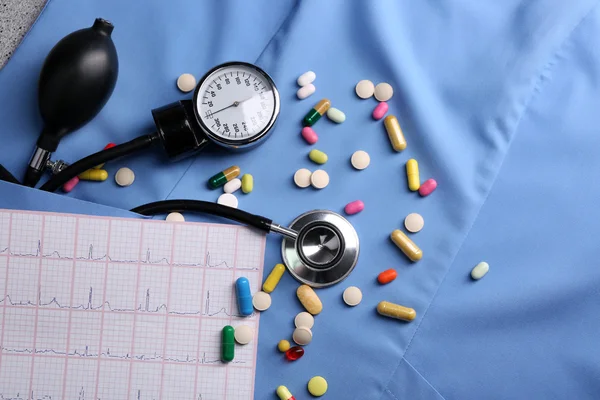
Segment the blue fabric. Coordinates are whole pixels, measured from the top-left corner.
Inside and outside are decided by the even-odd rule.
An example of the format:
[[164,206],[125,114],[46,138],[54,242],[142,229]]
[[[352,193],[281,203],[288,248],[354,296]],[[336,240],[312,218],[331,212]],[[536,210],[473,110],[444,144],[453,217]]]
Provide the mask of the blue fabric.
[[[123,190],[111,182],[81,184],[68,196],[122,208],[165,198],[195,198],[213,200],[219,195],[206,189],[206,178],[233,163],[255,176],[255,192],[240,198],[240,207],[286,223],[308,209],[323,208],[340,211],[348,201],[363,199],[366,210],[350,218],[362,241],[358,267],[344,283],[318,292],[325,306],[314,327],[314,339],[301,360],[288,365],[274,347],[278,340],[291,336],[294,315],[302,309],[294,295],[297,284],[287,273],[273,295],[273,307],[262,315],[255,399],[274,399],[273,389],[283,383],[299,398],[307,398],[306,383],[311,376],[322,375],[329,381],[329,399],[595,398],[599,392],[600,356],[594,334],[598,332],[599,274],[594,262],[598,255],[597,161],[600,51],[591,38],[599,37],[600,15],[595,1],[507,0],[501,2],[443,1],[293,1],[150,2],[116,0],[93,3],[52,1],[21,47],[0,75],[0,118],[4,143],[1,162],[20,176],[41,125],[35,106],[35,81],[45,54],[60,37],[100,16],[113,20],[121,68],[117,89],[106,107],[92,123],[64,140],[56,155],[71,161],[103,147],[109,141],[120,142],[151,130],[150,108],[181,98],[173,83],[182,71],[200,75],[212,65],[232,59],[258,63],[274,77],[282,95],[282,110],[275,133],[262,147],[240,155],[212,149],[191,160],[168,165],[159,151],[106,164],[111,174],[125,164],[137,172],[135,185]],[[299,136],[301,117],[323,96],[348,115],[345,123],[337,126],[324,119],[314,127],[321,138],[315,147],[328,153],[331,184],[322,191],[296,189],[290,179],[297,168],[317,168],[306,159],[309,148]],[[382,124],[369,118],[375,102],[358,100],[352,90],[360,79],[390,82],[395,90],[389,111],[399,117],[409,148],[400,154],[392,152]],[[410,264],[387,238],[409,212],[419,212],[426,220],[425,230],[413,237],[426,254],[418,264]],[[411,157],[419,161],[422,181],[434,176],[440,188],[428,198],[407,191],[403,164]],[[416,308],[418,319],[408,324],[377,316],[375,306],[382,299]],[[317,72],[317,94],[305,101],[295,100],[295,78],[309,68]],[[362,305],[349,310],[341,301],[342,290],[351,284],[361,287],[364,297]],[[359,148],[371,153],[371,167],[359,173],[349,166],[349,156]],[[471,282],[468,271],[482,259],[490,262],[491,272],[479,282]],[[278,237],[267,240],[266,268],[280,261]],[[381,270],[395,268],[400,276],[394,283],[380,287],[374,279]]]

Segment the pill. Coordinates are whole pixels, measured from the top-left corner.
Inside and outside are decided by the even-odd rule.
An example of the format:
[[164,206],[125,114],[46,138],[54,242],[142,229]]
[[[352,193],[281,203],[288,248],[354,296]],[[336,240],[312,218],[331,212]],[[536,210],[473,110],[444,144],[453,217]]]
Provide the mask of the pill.
[[196,80],[194,76],[193,75],[188,73],[183,73],[185,74],[180,75],[177,80],[177,86],[181,91],[186,93],[191,91],[195,88],[196,84]]
[[318,136],[316,132],[310,127],[304,127],[301,132],[301,135],[307,143],[312,145],[318,141]]
[[344,122],[346,118],[345,114],[340,110],[336,108],[332,107],[327,110],[327,117],[332,121],[339,124]]
[[308,85],[302,87],[298,89],[296,94],[297,94],[298,99],[304,99],[310,96],[315,93],[316,89],[316,87],[312,84],[306,84]]
[[401,129],[398,121],[396,117],[392,115],[388,115],[384,120],[384,125],[393,148],[395,151],[399,152],[407,148],[407,143],[405,139]]
[[166,221],[171,222],[184,222],[185,220],[184,216],[181,213],[177,212],[172,212],[168,214],[166,218]]
[[254,182],[253,177],[251,174],[244,174],[242,177],[242,192],[245,194],[251,193],[253,189]]
[[297,84],[302,87],[307,85],[310,84],[315,81],[316,77],[316,76],[315,72],[309,70],[301,75],[297,78]]
[[373,96],[375,87],[373,83],[369,80],[362,80],[357,83],[357,84],[355,88],[355,91],[358,97],[362,99],[367,99]]
[[380,83],[375,86],[374,91],[374,95],[377,100],[381,102],[385,102],[392,98],[393,94],[393,89],[391,85],[387,83],[383,82],[385,83]]
[[75,186],[79,183],[79,177],[75,176],[64,184],[62,188],[64,192],[68,193],[73,190]]
[[224,193],[233,193],[240,189],[242,185],[242,181],[238,178],[235,178],[226,183],[223,187]]
[[295,361],[299,359],[303,356],[305,351],[302,347],[298,346],[295,346],[288,349],[285,354],[286,359],[290,361]]
[[347,204],[344,209],[345,213],[349,215],[357,214],[357,213],[361,212],[364,208],[364,204],[361,200],[357,200]]
[[315,124],[327,111],[331,105],[330,101],[327,99],[323,99],[316,104],[305,116],[303,120],[303,126],[311,126]]
[[279,386],[276,391],[277,394],[280,399],[281,400],[295,400],[295,399],[290,392],[285,386]]
[[489,270],[489,264],[486,262],[481,262],[478,264],[472,269],[471,274],[472,279],[477,280],[481,279],[482,277],[486,275]]
[[420,179],[419,175],[418,162],[414,159],[409,159],[406,164],[406,171],[409,190],[413,191],[417,191],[420,186]]
[[385,115],[387,112],[389,108],[388,104],[385,102],[380,102],[375,108],[372,113],[372,115],[373,119],[378,120],[382,119]]
[[420,186],[419,190],[419,194],[424,197],[427,196],[433,192],[437,187],[437,182],[433,179],[428,179]]
[[253,296],[252,303],[255,309],[259,311],[266,311],[271,305],[272,299],[271,301],[271,297],[269,294],[262,291],[259,291]]
[[297,296],[299,300],[304,307],[310,314],[315,315],[319,314],[322,310],[323,307],[321,301],[314,290],[310,286],[306,285],[301,285],[297,290]]
[[327,162],[328,158],[327,154],[319,150],[315,149],[314,149],[310,151],[308,155],[310,160],[318,164],[324,164]]
[[108,173],[106,170],[100,169],[92,169],[94,168],[87,170],[80,174],[78,176],[80,180],[95,181],[105,181],[108,177]]
[[389,317],[403,320],[407,321],[411,321],[415,319],[416,315],[416,311],[412,308],[405,307],[401,305],[396,304],[385,301],[381,301],[377,306],[377,310],[379,314]]
[[309,328],[303,327],[299,327],[294,330],[292,337],[295,343],[302,346],[308,345],[312,340],[312,332]]
[[219,196],[217,200],[217,203],[221,205],[227,206],[233,208],[237,208],[238,206],[238,200],[236,196],[230,193],[224,193]]
[[362,294],[361,290],[357,287],[353,286],[349,286],[351,287],[346,288],[343,293],[343,300],[347,305],[351,306],[355,306],[359,304],[362,300]]
[[391,282],[396,279],[397,275],[397,272],[393,269],[389,269],[387,270],[382,272],[378,275],[377,279],[380,284],[386,284]]
[[422,230],[422,229],[424,225],[424,220],[422,216],[420,214],[416,213],[410,213],[405,219],[404,224],[407,230],[412,233],[416,233]]
[[278,343],[278,350],[283,353],[287,352],[289,350],[291,346],[288,340],[280,340]]
[[281,279],[287,267],[280,263],[275,265],[268,276],[263,284],[262,288],[264,292],[269,293],[273,292]]
[[329,185],[329,176],[326,171],[322,170],[317,170],[311,174],[310,181],[312,186],[317,189],[322,189]]
[[305,327],[309,329],[311,329],[314,325],[314,318],[310,313],[306,312],[301,312],[296,315],[296,316],[294,320],[295,327]]
[[[114,143],[110,142],[102,149],[105,150],[106,150],[116,146]],[[98,165],[92,168],[96,169],[101,169],[104,165],[106,163],[103,163]]]
[[415,262],[421,259],[423,255],[422,250],[409,238],[402,231],[397,229],[393,231],[391,235],[391,239],[397,246],[411,261]]
[[297,186],[301,188],[305,188],[311,185],[311,179],[312,173],[310,170],[306,169],[303,168],[296,171],[294,175],[294,181]]
[[315,376],[310,379],[308,383],[308,390],[311,395],[317,397],[323,396],[327,391],[328,387],[328,383],[323,377],[319,376]]
[[370,162],[370,157],[368,153],[362,150],[357,150],[359,151],[354,152],[352,156],[351,157],[351,163],[354,168],[358,170],[362,170],[367,168],[369,166]]
[[135,179],[135,175],[133,171],[128,168],[124,167],[119,169],[115,175],[115,180],[118,185],[124,187],[129,186],[133,183]]
[[240,168],[237,166],[232,166],[216,174],[209,179],[208,184],[211,189],[215,189],[224,185],[228,182],[235,178],[237,178],[240,174]]
[[236,327],[235,326],[235,330],[234,337],[236,342],[242,345],[243,345],[247,344],[251,342],[254,335],[252,328],[246,325],[240,325]]
[[245,277],[241,277],[236,280],[235,287],[236,294],[239,313],[243,316],[250,316],[253,312],[253,305],[251,292],[249,280]]
[[222,332],[221,355],[221,360],[224,362],[229,362],[234,359],[234,355],[235,343],[234,341],[235,331],[233,327],[229,325],[223,327]]

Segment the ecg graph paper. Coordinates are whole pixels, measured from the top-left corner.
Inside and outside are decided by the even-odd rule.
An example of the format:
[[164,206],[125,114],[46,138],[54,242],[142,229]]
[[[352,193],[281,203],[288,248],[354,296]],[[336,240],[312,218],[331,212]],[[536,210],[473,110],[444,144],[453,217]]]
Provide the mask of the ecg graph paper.
[[[248,277],[253,293],[258,290],[262,277],[265,243],[265,235],[241,226],[185,222],[181,223],[7,210],[0,210],[0,324],[0,400],[185,399],[253,399],[259,320],[258,314],[243,318],[239,316],[233,283],[240,276]],[[220,361],[222,326],[247,324],[255,330],[255,339],[248,346],[236,346],[235,360],[227,365]]]

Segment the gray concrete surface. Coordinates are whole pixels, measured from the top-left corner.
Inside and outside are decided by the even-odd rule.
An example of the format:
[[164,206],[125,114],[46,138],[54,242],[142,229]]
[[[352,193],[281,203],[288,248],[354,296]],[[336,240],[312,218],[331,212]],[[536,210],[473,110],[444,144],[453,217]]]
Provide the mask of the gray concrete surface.
[[0,0],[0,69],[3,67],[20,43],[23,37],[32,25],[43,8],[46,0]]

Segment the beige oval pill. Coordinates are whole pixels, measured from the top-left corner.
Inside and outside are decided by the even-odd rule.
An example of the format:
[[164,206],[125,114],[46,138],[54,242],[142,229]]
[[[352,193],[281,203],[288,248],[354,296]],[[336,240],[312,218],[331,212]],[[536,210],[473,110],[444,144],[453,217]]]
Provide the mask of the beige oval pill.
[[191,91],[195,89],[196,84],[196,80],[194,76],[193,75],[188,73],[183,73],[185,74],[180,75],[177,80],[177,86],[181,91],[186,93]]
[[299,300],[304,307],[310,314],[315,315],[319,314],[322,310],[323,307],[321,301],[314,290],[310,286],[306,285],[301,285],[297,290],[297,296]]
[[357,84],[355,88],[355,91],[358,97],[362,99],[367,99],[373,96],[375,87],[373,83],[369,80],[362,80],[357,83]]
[[329,185],[329,176],[326,171],[322,170],[317,170],[311,174],[310,181],[312,186],[317,189],[322,189]]
[[387,83],[383,82],[385,83],[380,83],[376,85],[374,91],[374,95],[377,100],[381,102],[386,102],[393,97],[393,89],[391,85]]
[[296,315],[296,316],[294,320],[294,323],[297,328],[301,327],[305,327],[311,329],[314,325],[314,318],[310,313],[306,312],[301,312]]
[[333,107],[332,107],[327,110],[327,117],[332,121],[339,124],[344,122],[346,118],[345,113],[338,109]]
[[296,185],[301,188],[305,188],[311,185],[311,177],[312,173],[310,170],[306,169],[303,168],[296,171],[293,178]]
[[489,264],[486,262],[481,262],[478,264],[472,269],[471,274],[472,279],[477,280],[481,279],[484,276],[488,273],[489,269]]
[[312,332],[309,328],[303,327],[299,327],[294,330],[292,338],[293,338],[294,342],[301,346],[308,345],[312,340]]

